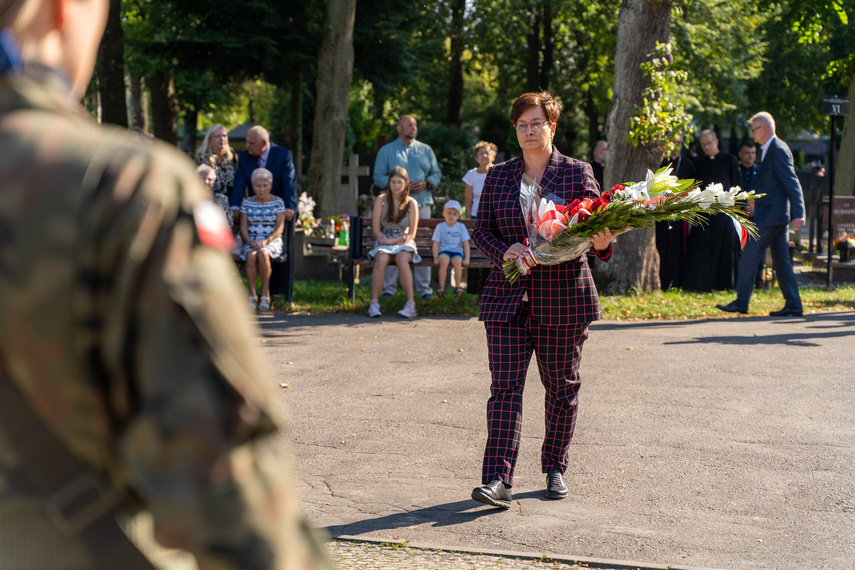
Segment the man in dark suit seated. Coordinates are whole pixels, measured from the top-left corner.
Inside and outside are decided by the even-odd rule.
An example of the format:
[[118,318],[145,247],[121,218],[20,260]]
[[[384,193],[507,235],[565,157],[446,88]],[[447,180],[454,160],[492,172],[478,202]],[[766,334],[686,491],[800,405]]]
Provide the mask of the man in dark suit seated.
[[246,149],[240,153],[230,204],[232,210],[238,210],[234,217],[238,225],[240,218],[239,211],[242,200],[247,196],[254,194],[250,179],[252,172],[257,168],[265,168],[273,174],[273,183],[272,194],[283,199],[285,203],[285,221],[290,221],[294,218],[297,207],[297,187],[295,170],[293,162],[292,153],[287,149],[270,142],[269,132],[263,127],[257,125],[250,128],[246,136]]
[[739,269],[736,300],[726,305],[716,305],[719,309],[729,312],[747,313],[749,301],[753,290],[755,275],[763,253],[767,247],[771,248],[773,263],[785,301],[784,309],[770,312],[770,316],[802,316],[803,307],[789,253],[788,227],[791,220],[795,229],[805,226],[805,210],[802,189],[795,172],[792,154],[787,144],[776,136],[774,119],[768,112],[760,112],[750,119],[752,136],[761,147],[761,159],[755,191],[764,196],[756,200],[753,217],[759,232],[759,239],[748,241],[743,252]]

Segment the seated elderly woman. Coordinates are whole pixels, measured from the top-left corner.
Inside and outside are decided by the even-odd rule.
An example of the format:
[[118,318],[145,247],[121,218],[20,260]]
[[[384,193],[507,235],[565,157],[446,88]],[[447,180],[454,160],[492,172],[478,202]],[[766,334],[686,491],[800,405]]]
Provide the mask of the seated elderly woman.
[[[250,291],[249,305],[252,310],[270,311],[270,291],[271,259],[282,256],[284,245],[282,235],[284,230],[285,204],[282,199],[271,194],[273,175],[268,169],[258,168],[251,174],[251,182],[255,195],[243,200],[240,210],[241,214],[241,235],[244,241],[242,257],[246,263],[245,267]],[[256,277],[261,277],[261,298],[259,303],[256,294]]]

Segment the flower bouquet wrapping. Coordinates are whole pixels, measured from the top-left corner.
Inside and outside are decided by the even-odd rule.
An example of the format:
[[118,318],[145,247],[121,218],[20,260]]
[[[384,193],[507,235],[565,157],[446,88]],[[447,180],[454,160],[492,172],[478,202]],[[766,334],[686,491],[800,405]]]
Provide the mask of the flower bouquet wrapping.
[[701,190],[693,179],[679,179],[671,175],[672,167],[663,167],[655,173],[648,170],[645,181],[616,185],[595,199],[576,200],[567,203],[552,194],[541,196],[540,186],[525,175],[521,186],[520,201],[528,235],[526,255],[519,259],[507,261],[503,264],[504,273],[512,283],[538,265],[553,265],[577,258],[587,253],[593,246],[587,239],[609,227],[612,232],[647,227],[657,221],[687,221],[695,225],[702,225],[711,214],[722,213],[728,215],[733,221],[743,248],[748,236],[757,237],[757,228],[748,218],[740,201],[758,198],[763,195],[742,191],[738,186],[725,191],[720,184],[712,184]]

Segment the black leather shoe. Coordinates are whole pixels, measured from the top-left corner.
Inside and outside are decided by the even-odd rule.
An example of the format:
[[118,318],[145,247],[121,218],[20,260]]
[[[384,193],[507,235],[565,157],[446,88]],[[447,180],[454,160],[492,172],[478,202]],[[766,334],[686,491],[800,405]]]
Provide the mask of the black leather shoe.
[[564,483],[562,473],[557,470],[552,470],[547,475],[547,482],[546,497],[550,499],[562,499],[566,497],[568,493],[568,489]]
[[735,302],[732,302],[726,305],[718,304],[715,306],[722,311],[730,312],[734,312],[743,314],[747,314],[748,312],[747,308],[742,308],[735,304]]
[[512,497],[511,489],[504,484],[499,478],[486,485],[474,489],[471,496],[475,501],[503,509],[509,509],[511,505]]
[[778,311],[772,311],[768,314],[771,316],[778,317],[798,317],[803,316],[803,311],[799,310],[794,310],[786,307]]

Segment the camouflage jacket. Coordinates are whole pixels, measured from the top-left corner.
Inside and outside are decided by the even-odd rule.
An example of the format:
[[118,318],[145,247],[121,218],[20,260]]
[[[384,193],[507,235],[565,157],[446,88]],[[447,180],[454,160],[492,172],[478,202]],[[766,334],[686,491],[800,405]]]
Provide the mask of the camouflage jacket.
[[[0,78],[0,373],[6,373],[45,423],[75,456],[108,474],[141,503],[154,521],[154,535],[162,545],[191,552],[200,568],[321,568],[327,566],[299,513],[293,483],[274,446],[275,415],[249,319],[235,319],[245,299],[228,254],[210,245],[225,223],[213,223],[205,216],[207,200],[189,159],[165,145],[141,143],[124,130],[98,126],[69,96],[63,81],[49,73],[36,77],[16,74]],[[84,552],[47,530],[33,498],[9,492],[3,476],[15,467],[16,457],[8,445],[13,434],[0,433],[0,552],[39,568],[90,568]],[[27,529],[39,529],[38,553],[26,539]]]

